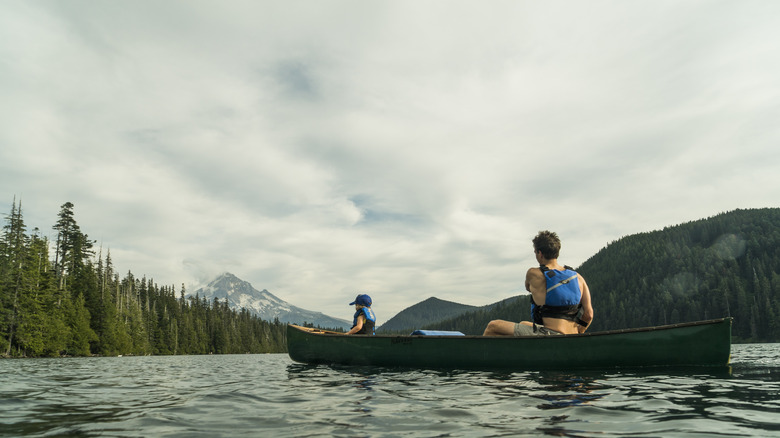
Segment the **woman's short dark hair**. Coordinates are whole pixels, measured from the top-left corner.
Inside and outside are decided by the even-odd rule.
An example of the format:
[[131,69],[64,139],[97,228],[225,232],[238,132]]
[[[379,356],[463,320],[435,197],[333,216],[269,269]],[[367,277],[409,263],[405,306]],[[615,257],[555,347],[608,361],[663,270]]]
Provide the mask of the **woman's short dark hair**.
[[545,231],[540,231],[533,240],[534,249],[541,252],[544,257],[549,260],[558,258],[560,253],[561,243],[559,237],[555,232]]

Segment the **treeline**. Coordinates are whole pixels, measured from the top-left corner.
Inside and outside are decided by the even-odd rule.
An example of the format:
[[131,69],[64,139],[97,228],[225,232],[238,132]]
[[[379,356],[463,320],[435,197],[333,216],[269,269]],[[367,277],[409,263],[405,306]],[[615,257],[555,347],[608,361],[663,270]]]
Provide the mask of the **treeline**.
[[37,228],[28,234],[23,218],[21,202],[14,201],[10,214],[6,216],[0,243],[0,356],[15,357],[110,355],[257,353],[285,351],[284,325],[276,321],[271,323],[250,315],[245,309],[239,312],[229,309],[227,303],[185,296],[184,284],[177,295],[174,286],[159,286],[152,280],[135,278],[130,271],[121,278],[114,267],[108,250],[104,257],[100,249],[96,255],[93,241],[83,233],[74,218],[72,202],[62,205],[54,229],[57,233],[57,242],[49,242]]
[[[769,209],[739,210],[657,231],[628,236],[610,244],[585,262],[577,270],[587,279],[592,295],[595,318],[589,331],[596,331],[653,326],[726,317],[734,317],[732,333],[737,342],[780,342],[780,208]],[[429,325],[427,329],[458,330],[468,334],[481,334],[489,320],[502,319],[511,321],[530,320],[529,297],[524,295],[455,318]]]

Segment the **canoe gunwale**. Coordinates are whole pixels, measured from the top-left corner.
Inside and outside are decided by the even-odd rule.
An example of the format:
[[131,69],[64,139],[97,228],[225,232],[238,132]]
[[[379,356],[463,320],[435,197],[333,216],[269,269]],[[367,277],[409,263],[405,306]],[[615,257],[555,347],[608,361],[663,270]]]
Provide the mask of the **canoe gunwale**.
[[[475,338],[500,339],[548,339],[582,337],[587,337],[649,332],[713,324],[717,324],[727,322],[731,324],[733,317],[726,317],[714,319],[647,327],[620,329],[579,334],[572,334],[549,336],[487,336],[475,335],[455,336],[433,335],[413,335],[391,334],[363,335],[349,335],[360,338],[395,338],[399,337],[420,338],[454,339]],[[345,336],[345,333],[331,331],[314,328],[303,327],[293,324],[287,324],[290,326],[308,334],[320,336]]]

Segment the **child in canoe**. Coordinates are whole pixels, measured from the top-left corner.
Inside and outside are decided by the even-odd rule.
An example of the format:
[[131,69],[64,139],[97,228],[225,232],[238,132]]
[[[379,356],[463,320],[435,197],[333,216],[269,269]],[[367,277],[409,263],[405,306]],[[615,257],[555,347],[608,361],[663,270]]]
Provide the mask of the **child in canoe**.
[[353,317],[353,325],[350,331],[346,333],[347,335],[358,334],[365,334],[374,335],[376,318],[374,313],[370,306],[372,305],[372,299],[367,294],[359,294],[356,298],[350,305],[355,305],[356,311]]

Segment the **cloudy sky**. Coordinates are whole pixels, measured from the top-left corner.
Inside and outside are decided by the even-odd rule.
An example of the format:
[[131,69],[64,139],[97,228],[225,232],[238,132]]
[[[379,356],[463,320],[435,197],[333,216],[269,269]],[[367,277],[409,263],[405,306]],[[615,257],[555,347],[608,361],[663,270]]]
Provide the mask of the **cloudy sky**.
[[0,213],[9,214],[14,198],[21,200],[25,223],[51,237],[60,205],[71,201],[81,229],[109,251],[118,270],[192,290],[225,270],[298,306],[344,318],[352,317],[348,304],[358,291],[371,294],[380,321],[430,296],[472,305],[484,305],[520,293],[526,269],[534,263],[530,240],[542,228],[557,231],[564,242],[561,261],[576,267],[613,240],[742,208],[779,207],[780,179],[780,2],[774,1],[369,1],[140,1],[126,2],[3,0],[0,18]]

